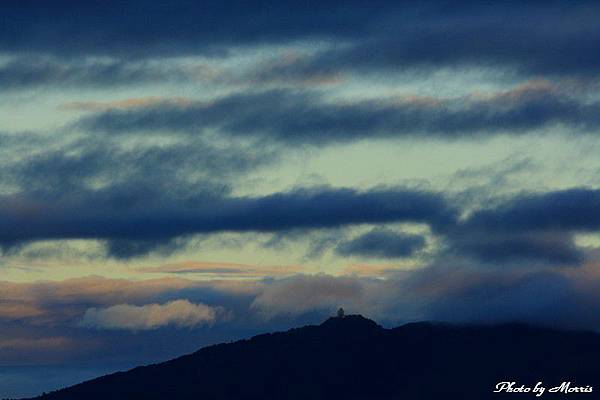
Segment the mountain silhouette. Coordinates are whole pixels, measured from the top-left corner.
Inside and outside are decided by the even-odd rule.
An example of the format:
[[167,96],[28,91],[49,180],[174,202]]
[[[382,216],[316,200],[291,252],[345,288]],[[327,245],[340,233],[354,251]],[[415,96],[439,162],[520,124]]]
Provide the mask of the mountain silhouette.
[[[308,326],[277,333],[259,335],[247,340],[205,347],[194,353],[169,361],[108,375],[38,397],[44,400],[77,400],[230,399],[420,399],[454,399],[537,398],[533,393],[493,394],[497,382],[510,381],[532,387],[540,381],[547,389],[570,381],[572,386],[593,386],[594,393],[574,393],[576,397],[586,399],[600,398],[600,387],[594,387],[600,380],[600,334],[588,332],[563,331],[516,324],[489,326],[460,326],[436,323],[413,323],[392,329],[386,329],[360,315],[330,318],[319,326]],[[564,393],[555,394],[546,392],[542,398],[564,398]]]

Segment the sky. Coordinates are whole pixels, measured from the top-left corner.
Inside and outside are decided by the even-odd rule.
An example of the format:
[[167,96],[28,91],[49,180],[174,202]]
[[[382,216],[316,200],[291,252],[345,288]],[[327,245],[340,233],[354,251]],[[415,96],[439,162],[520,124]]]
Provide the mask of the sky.
[[211,344],[322,321],[341,307],[389,326],[423,320],[474,323],[522,322],[569,329],[600,330],[600,52],[600,5],[590,1],[374,1],[233,1],[105,2],[6,0],[0,16],[0,398],[34,395],[112,371],[171,358]]

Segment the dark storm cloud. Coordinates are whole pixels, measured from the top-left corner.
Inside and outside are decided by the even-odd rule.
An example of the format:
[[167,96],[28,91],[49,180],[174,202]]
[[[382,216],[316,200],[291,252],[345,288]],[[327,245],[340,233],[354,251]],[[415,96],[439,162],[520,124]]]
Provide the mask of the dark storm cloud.
[[576,266],[582,264],[585,259],[584,249],[577,247],[574,242],[574,233],[591,233],[600,231],[600,191],[592,189],[576,188],[567,190],[542,193],[519,195],[496,206],[475,211],[464,221],[459,224],[447,237],[450,247],[450,254],[471,257],[481,262],[502,265],[518,264],[539,265],[557,265]]
[[600,57],[595,49],[600,41],[600,30],[595,22],[600,12],[598,6],[591,3],[520,3],[502,2],[473,4],[467,9],[464,2],[453,9],[449,7],[414,8],[417,14],[414,21],[394,24],[392,16],[368,37],[353,41],[348,45],[325,50],[311,57],[301,60],[294,65],[287,65],[280,69],[280,73],[311,76],[311,74],[336,71],[371,72],[395,72],[406,70],[421,72],[433,71],[445,67],[467,67],[496,68],[527,76],[596,76],[600,61]]
[[575,188],[571,189],[551,192],[521,195],[516,197],[493,208],[481,210],[472,214],[464,224],[464,228],[472,232],[541,232],[545,231],[582,232],[592,232],[600,230],[600,189]]
[[[97,221],[85,219],[99,216],[92,216],[94,208],[99,207],[105,212],[151,206],[154,210],[162,204],[165,208],[183,206],[208,197],[217,202],[230,192],[232,184],[243,174],[273,162],[279,156],[267,146],[253,147],[226,144],[214,145],[202,140],[180,140],[173,144],[152,144],[148,141],[138,142],[136,146],[127,146],[118,142],[96,137],[74,138],[66,134],[63,140],[49,141],[39,134],[21,135],[16,133],[0,136],[11,156],[4,157],[0,163],[0,181],[5,189],[0,214],[7,218],[0,223],[7,231],[14,229],[13,224],[24,223],[9,208],[24,217],[39,221],[39,227],[43,226],[46,213],[57,213],[58,220],[63,217],[70,220],[69,211],[61,207],[78,207],[73,211],[84,218],[79,221],[92,233]],[[106,256],[123,259],[153,254],[167,255],[186,246],[186,242],[174,240],[170,237],[145,237],[141,238],[122,236],[105,238]],[[1,245],[5,256],[31,254],[25,245],[31,240],[11,238],[7,235]],[[78,234],[63,236],[56,225],[55,238],[77,238]]]
[[426,242],[424,236],[401,233],[386,229],[374,229],[351,240],[340,243],[336,248],[336,252],[341,255],[350,256],[373,257],[393,259],[412,256],[415,252],[421,249],[425,246]]
[[0,25],[0,52],[63,55],[106,55],[128,57],[201,54],[216,55],[226,54],[231,48],[318,40],[340,43],[336,48],[319,53],[313,60],[302,63],[299,68],[308,72],[351,69],[371,70],[454,66],[461,65],[508,67],[529,74],[596,74],[600,61],[596,48],[600,35],[597,19],[600,10],[595,2],[530,2],[418,1],[365,3],[361,1],[293,1],[269,2],[215,1],[191,2],[182,0],[149,4],[137,0],[108,5],[65,0],[48,4],[34,0],[22,1],[4,1]]
[[[259,197],[231,197],[204,191],[177,198],[173,193],[163,193],[152,185],[135,191],[116,188],[83,191],[70,194],[53,193],[46,195],[23,193],[0,198],[0,241],[6,247],[17,243],[48,239],[88,239],[140,241],[164,240],[191,234],[229,231],[240,232],[250,231],[273,232],[298,228],[322,228],[364,223],[404,222],[420,222],[430,224],[434,230],[441,230],[454,223],[455,213],[440,195],[414,190],[395,188],[364,191],[328,188],[301,189]],[[115,255],[121,254],[118,248],[113,246]]]
[[338,103],[325,100],[313,92],[282,90],[233,94],[210,102],[197,102],[187,105],[167,104],[123,110],[114,109],[85,117],[75,125],[81,129],[116,134],[132,134],[138,132],[161,132],[184,135],[200,135],[214,129],[233,137],[255,137],[293,144],[319,144],[377,138],[404,137],[438,137],[442,138],[483,137],[497,134],[520,135],[556,126],[565,126],[581,132],[596,132],[600,126],[600,104],[596,102],[585,102],[546,83],[531,83],[488,97],[470,97],[450,99],[406,98]]
[[455,255],[471,257],[480,262],[504,266],[527,264],[531,266],[577,266],[582,264],[585,258],[583,250],[578,248],[573,242],[573,238],[568,234],[557,234],[551,235],[545,234],[522,234],[518,233],[506,235],[496,235],[490,233],[485,235],[459,236],[449,236],[452,243],[451,253]]
[[[263,146],[212,146],[201,140],[184,137],[177,145],[121,148],[108,139],[91,137],[36,153],[16,160],[5,159],[0,172],[3,184],[13,188],[15,194],[2,196],[0,210],[1,240],[5,256],[21,252],[24,244],[38,240],[95,239],[105,242],[108,256],[123,259],[153,254],[168,255],[186,246],[189,235],[229,231],[236,232],[256,231],[288,236],[294,232],[303,232],[299,237],[310,237],[323,228],[334,229],[359,224],[384,224],[390,222],[422,222],[430,225],[447,246],[439,255],[471,258],[485,264],[500,265],[580,265],[585,259],[584,250],[574,244],[573,235],[579,232],[598,232],[600,228],[600,191],[580,188],[553,192],[520,195],[491,207],[474,210],[464,221],[456,222],[456,208],[440,194],[402,189],[376,189],[364,192],[350,189],[315,188],[279,193],[261,197],[231,197],[230,192],[243,172],[274,162],[277,154]],[[408,256],[422,246],[422,242],[377,230],[351,241],[341,232],[316,237],[311,242],[311,251],[315,256],[336,245],[339,253],[388,258]],[[16,146],[13,135],[7,135],[7,145]],[[37,148],[37,138],[26,134]]]
[[174,55],[196,53],[221,54],[230,46],[238,46],[286,42],[307,38],[354,37],[367,33],[368,27],[381,16],[381,12],[392,7],[391,3],[365,7],[364,3],[357,1],[344,2],[328,1],[311,2],[291,1],[276,2],[214,1],[193,2],[182,0],[155,3],[133,0],[108,5],[68,0],[56,1],[52,5],[32,0],[28,1],[9,1],[4,4],[0,28],[0,50],[11,52],[28,52],[51,53],[63,55],[82,54],[119,55]]

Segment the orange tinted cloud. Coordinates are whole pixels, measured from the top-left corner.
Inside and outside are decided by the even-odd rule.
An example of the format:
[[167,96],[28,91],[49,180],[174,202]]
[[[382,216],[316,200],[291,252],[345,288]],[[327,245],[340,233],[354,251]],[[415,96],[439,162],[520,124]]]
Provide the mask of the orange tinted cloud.
[[72,102],[61,105],[61,109],[83,111],[105,111],[111,109],[128,109],[142,107],[146,107],[158,105],[172,105],[182,107],[188,106],[193,103],[189,98],[181,97],[164,97],[148,96],[146,97],[132,98],[121,100],[109,101],[105,102],[99,101],[88,101]]
[[202,304],[195,304],[183,299],[161,304],[147,304],[140,306],[125,304],[121,304],[105,308],[89,308],[85,313],[82,322],[82,326],[103,329],[132,330],[150,330],[169,325],[180,327],[191,327],[204,324],[212,324],[215,320],[220,309]]
[[139,269],[139,271],[153,273],[182,274],[201,274],[215,276],[241,277],[244,278],[249,277],[282,276],[286,276],[299,273],[303,270],[302,266],[298,265],[268,266],[259,266],[247,264],[210,262],[185,261],[177,263],[163,265],[163,266]]
[[70,346],[71,341],[65,337],[49,337],[45,338],[22,338],[0,339],[0,352],[4,350],[38,350],[42,349],[47,350],[61,350]]
[[68,322],[81,317],[84,310],[81,304],[90,304],[98,306],[110,306],[118,304],[125,304],[146,303],[151,299],[162,294],[190,288],[215,288],[224,292],[250,294],[258,291],[261,283],[229,280],[195,281],[177,278],[165,278],[141,280],[137,281],[124,279],[112,279],[96,276],[70,279],[62,281],[45,281],[29,283],[19,283],[0,281],[0,319],[27,319],[30,323],[39,324],[55,324]]

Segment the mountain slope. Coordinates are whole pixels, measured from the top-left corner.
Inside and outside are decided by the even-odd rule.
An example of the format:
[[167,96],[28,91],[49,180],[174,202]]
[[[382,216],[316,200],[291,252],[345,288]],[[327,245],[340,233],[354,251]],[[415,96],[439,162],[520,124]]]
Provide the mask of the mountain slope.
[[[359,315],[342,318],[332,318],[317,326],[309,326],[280,333],[260,335],[248,340],[206,347],[194,353],[166,362],[106,376],[42,396],[43,400],[96,399],[335,399],[478,399],[497,398],[491,393],[499,381],[512,381],[531,386],[542,380],[546,386],[555,386],[566,380],[580,386],[593,385],[600,379],[600,336],[594,333],[557,331],[514,324],[491,327],[457,326],[427,323],[408,324],[394,329],[385,329]],[[579,395],[591,400],[597,393]],[[549,392],[543,398],[554,398]]]

